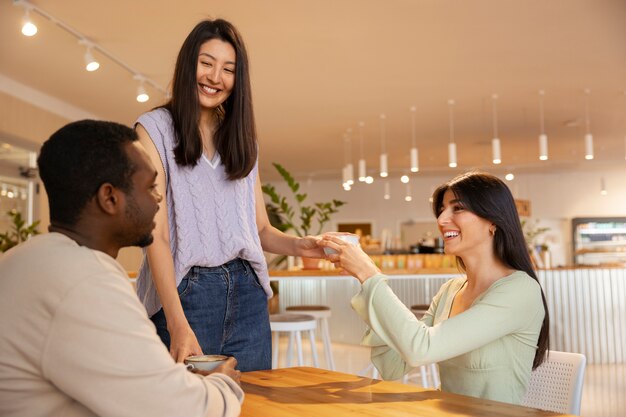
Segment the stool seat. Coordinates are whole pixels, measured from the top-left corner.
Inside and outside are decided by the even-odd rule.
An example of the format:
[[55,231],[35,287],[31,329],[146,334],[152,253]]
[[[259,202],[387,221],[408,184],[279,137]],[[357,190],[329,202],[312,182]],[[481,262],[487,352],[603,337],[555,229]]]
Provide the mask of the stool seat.
[[335,366],[330,339],[329,327],[328,320],[331,316],[331,308],[323,305],[297,305],[286,307],[286,311],[292,312],[303,313],[314,317],[320,321],[322,338],[324,345],[325,354],[327,367],[331,370],[335,370]]
[[273,353],[272,361],[274,370],[278,364],[279,338],[279,332],[289,332],[289,341],[287,351],[287,367],[291,366],[292,352],[295,339],[298,358],[298,365],[303,367],[303,359],[301,337],[301,331],[308,331],[311,345],[311,351],[313,359],[313,366],[318,367],[318,362],[314,335],[317,324],[316,318],[311,315],[305,314],[299,314],[284,313],[280,314],[272,314],[269,316],[270,320],[270,327],[273,334]]

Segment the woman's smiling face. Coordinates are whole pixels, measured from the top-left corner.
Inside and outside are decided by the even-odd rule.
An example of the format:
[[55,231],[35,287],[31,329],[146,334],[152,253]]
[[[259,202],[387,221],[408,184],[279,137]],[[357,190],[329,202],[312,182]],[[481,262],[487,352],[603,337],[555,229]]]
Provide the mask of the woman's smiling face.
[[201,108],[206,109],[214,109],[221,105],[230,95],[233,89],[235,82],[236,52],[231,44],[218,39],[212,39],[203,43],[200,48],[198,56],[197,69],[197,80],[199,100]]

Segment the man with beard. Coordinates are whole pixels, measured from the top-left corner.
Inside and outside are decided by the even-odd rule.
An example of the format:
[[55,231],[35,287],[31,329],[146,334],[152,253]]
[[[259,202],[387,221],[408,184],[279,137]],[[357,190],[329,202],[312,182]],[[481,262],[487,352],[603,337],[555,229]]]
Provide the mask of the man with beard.
[[123,246],[146,246],[151,243],[154,218],[162,198],[155,189],[156,169],[139,143],[134,129],[111,122],[84,120],[67,125],[55,133],[43,144],[38,161],[40,175],[48,195],[50,211],[50,233],[37,236],[9,251],[0,258],[0,416],[47,416],[51,415],[84,416],[235,416],[239,414],[243,393],[238,385],[240,373],[234,369],[236,362],[232,357],[214,373],[192,374],[181,364],[176,364],[159,338],[142,305],[134,293],[124,270],[115,258]]

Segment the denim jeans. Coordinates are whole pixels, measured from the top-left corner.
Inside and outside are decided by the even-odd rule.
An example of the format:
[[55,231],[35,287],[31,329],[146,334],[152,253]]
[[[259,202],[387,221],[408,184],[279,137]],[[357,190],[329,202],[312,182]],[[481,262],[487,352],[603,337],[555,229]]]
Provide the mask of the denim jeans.
[[[234,356],[238,362],[237,369],[244,371],[271,369],[271,335],[267,305],[267,296],[259,283],[255,272],[246,260],[236,259],[217,267],[192,267],[178,286],[178,292],[185,315],[200,344],[204,354],[220,354]],[[166,346],[171,345],[163,308],[150,318],[155,325],[159,336]]]

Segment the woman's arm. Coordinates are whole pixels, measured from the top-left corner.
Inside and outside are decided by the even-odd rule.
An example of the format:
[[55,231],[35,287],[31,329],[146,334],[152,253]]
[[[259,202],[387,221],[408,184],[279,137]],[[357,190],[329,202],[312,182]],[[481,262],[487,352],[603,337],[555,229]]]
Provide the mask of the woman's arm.
[[257,176],[255,188],[256,221],[260,239],[263,250],[268,252],[285,255],[292,255],[316,258],[324,258],[324,251],[317,245],[318,238],[311,236],[307,236],[302,238],[285,234],[274,227],[270,224],[264,201],[260,178]]
[[[163,198],[160,204],[159,209],[155,217],[156,226],[153,232],[154,241],[147,249],[147,257],[156,289],[164,311],[170,336],[170,353],[177,362],[182,362],[187,356],[203,354],[196,337],[189,324],[184,314],[176,286],[173,257],[170,248],[167,198]],[[141,143],[150,157],[157,170],[158,175],[156,180],[159,193],[166,197],[166,179],[162,161],[154,144],[148,133],[141,125],[137,124],[136,129]]]

